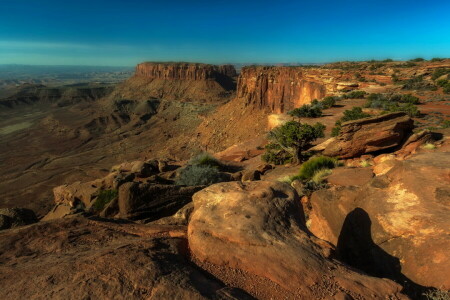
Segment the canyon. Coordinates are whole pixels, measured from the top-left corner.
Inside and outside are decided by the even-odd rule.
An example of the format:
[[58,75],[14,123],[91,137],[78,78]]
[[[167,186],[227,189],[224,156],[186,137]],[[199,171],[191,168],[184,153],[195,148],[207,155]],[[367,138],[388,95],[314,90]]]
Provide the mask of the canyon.
[[[449,59],[435,62],[423,62],[412,65],[405,62],[345,62],[311,66],[245,66],[237,74],[235,66],[177,62],[146,62],[138,64],[133,75],[119,83],[90,83],[50,86],[29,83],[9,89],[0,99],[0,208],[11,209],[17,207],[33,210],[40,222],[0,231],[0,281],[6,288],[0,291],[2,297],[56,298],[79,297],[149,299],[422,299],[425,292],[449,288],[447,269],[450,264],[445,230],[448,226],[449,172],[450,128],[444,126],[450,118],[450,98],[432,77],[436,69],[450,68]],[[326,127],[324,137],[317,139],[309,150],[311,156],[330,155],[340,160],[324,179],[324,185],[308,190],[308,182],[286,179],[298,174],[300,166],[290,163],[278,165],[265,163],[262,159],[270,129],[293,120],[306,124],[323,123]],[[384,112],[364,106],[370,93],[416,95],[421,115],[409,116],[403,112]],[[207,151],[218,161],[213,167],[223,182],[213,184],[186,186],[179,181],[185,171],[192,167],[196,156]],[[338,101],[317,118],[293,117],[287,114],[291,110],[329,96],[338,97]],[[331,129],[344,113],[360,106],[371,117],[342,123],[341,133],[331,139]],[[14,213],[0,210],[0,228],[13,225]],[[422,79],[420,88],[406,89],[407,81],[418,77]],[[367,93],[360,97],[345,97],[355,90]]]

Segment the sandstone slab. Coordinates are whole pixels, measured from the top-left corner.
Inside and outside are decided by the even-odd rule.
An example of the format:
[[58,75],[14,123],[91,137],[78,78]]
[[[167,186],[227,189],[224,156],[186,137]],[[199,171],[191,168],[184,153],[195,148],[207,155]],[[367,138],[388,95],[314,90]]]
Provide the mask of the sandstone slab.
[[402,297],[399,292],[401,287],[389,280],[370,277],[351,270],[330,258],[333,248],[327,243],[307,233],[300,201],[293,188],[286,184],[277,182],[256,181],[243,183],[235,182],[221,183],[210,186],[194,195],[194,212],[188,227],[189,246],[193,254],[198,260],[216,265],[238,269],[267,278],[294,294],[298,299],[332,299],[336,297],[373,298]]

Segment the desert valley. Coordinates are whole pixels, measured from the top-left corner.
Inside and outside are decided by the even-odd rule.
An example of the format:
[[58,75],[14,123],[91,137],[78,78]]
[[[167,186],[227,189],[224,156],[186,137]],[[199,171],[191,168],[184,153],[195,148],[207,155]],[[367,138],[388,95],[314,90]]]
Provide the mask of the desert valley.
[[449,207],[450,203],[450,59],[395,61],[386,60],[290,66],[276,65],[252,65],[242,66],[176,62],[146,62],[138,64],[134,71],[110,70],[77,78],[0,80],[0,278],[2,299],[450,299]]

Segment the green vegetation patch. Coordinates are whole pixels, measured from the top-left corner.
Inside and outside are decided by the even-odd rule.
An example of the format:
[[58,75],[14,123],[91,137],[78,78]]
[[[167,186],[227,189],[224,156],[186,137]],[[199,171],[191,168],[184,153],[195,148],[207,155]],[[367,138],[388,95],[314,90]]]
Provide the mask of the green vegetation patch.
[[103,210],[106,205],[114,199],[118,197],[118,191],[113,189],[108,189],[110,190],[100,190],[96,199],[92,206],[94,210],[98,212]]
[[360,119],[369,117],[372,115],[363,112],[361,107],[354,107],[350,110],[347,110],[343,112],[344,116],[337,121],[336,120],[335,127],[332,128],[331,136],[335,136],[339,135],[342,125],[342,123],[349,121],[357,120]]
[[[294,179],[298,179],[306,181],[312,179],[316,174],[316,181],[321,177],[323,178],[324,174],[328,172],[323,170],[329,170],[334,168],[339,164],[337,159],[325,156],[320,156],[311,158],[307,161],[301,165],[298,175],[295,176]],[[316,173],[319,172],[321,173]]]
[[267,162],[277,164],[281,164],[287,162],[299,162],[302,156],[302,151],[306,150],[311,144],[314,141],[318,138],[324,137],[325,126],[319,122],[314,125],[311,125],[294,121],[290,121],[276,128],[269,132],[268,137],[270,142],[266,147],[266,151],[262,158]]

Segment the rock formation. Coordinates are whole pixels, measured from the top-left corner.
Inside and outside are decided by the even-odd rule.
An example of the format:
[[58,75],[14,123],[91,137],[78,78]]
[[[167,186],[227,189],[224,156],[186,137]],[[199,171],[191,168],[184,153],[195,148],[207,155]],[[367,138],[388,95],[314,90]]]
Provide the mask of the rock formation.
[[401,145],[412,132],[413,126],[413,120],[403,112],[399,112],[368,118],[346,122],[342,124],[339,136],[326,146],[323,154],[327,156],[338,156],[342,158],[349,158],[359,156],[365,154],[387,149],[391,149]]
[[[450,198],[450,152],[419,153],[408,160],[400,161],[391,156],[379,161],[375,167],[380,175],[375,177],[366,184],[359,186],[342,186],[315,192],[312,196],[309,228],[315,235],[336,245],[342,259],[372,275],[385,277],[406,282],[406,286],[412,285],[411,281],[421,285],[449,289],[450,279],[447,275],[450,267],[448,252],[450,245],[446,234],[450,225],[448,214],[448,205]],[[383,164],[384,168],[376,168]]]
[[[193,198],[195,207],[188,228],[189,246],[193,254],[200,262],[237,269],[269,279],[291,293],[290,297],[302,299],[329,299],[337,295],[343,298],[350,297],[357,299],[370,298],[383,298],[399,296],[400,287],[391,281],[367,276],[353,271],[330,259],[330,255],[333,250],[327,243],[308,234],[305,226],[303,213],[298,196],[289,185],[278,182],[259,181],[244,183],[232,182],[215,184],[195,194]],[[264,298],[270,298],[267,294]]]
[[0,292],[0,299],[187,299],[253,299],[243,291],[223,284],[188,261],[184,228],[179,226],[155,226],[132,224],[115,224],[111,222],[99,222],[77,217],[49,222],[42,222],[23,228],[18,228],[0,232],[0,281],[2,285]]
[[211,102],[229,99],[233,94],[235,89],[234,77],[236,76],[236,71],[232,65],[225,65],[221,66],[195,63],[161,63],[146,62],[137,65],[135,75],[125,82],[117,87],[110,97],[114,99],[148,100],[150,98],[198,102]]
[[305,70],[299,67],[245,67],[242,70],[238,80],[237,97],[243,98],[246,104],[253,106],[259,109],[267,109],[272,112],[277,113],[282,113],[305,104],[309,103],[314,99],[319,99],[324,97],[326,93],[326,87],[322,82],[308,78],[305,74]]
[[233,65],[220,65],[222,66],[196,63],[167,63],[145,62],[137,65],[136,68],[135,76],[144,77],[152,79],[187,80],[200,80],[215,79],[220,80],[223,76],[234,77],[237,75]]

